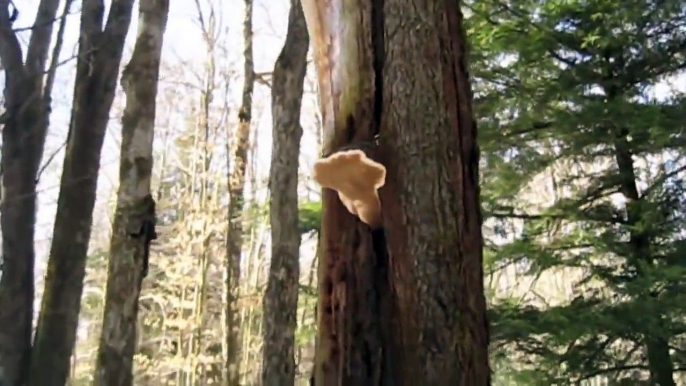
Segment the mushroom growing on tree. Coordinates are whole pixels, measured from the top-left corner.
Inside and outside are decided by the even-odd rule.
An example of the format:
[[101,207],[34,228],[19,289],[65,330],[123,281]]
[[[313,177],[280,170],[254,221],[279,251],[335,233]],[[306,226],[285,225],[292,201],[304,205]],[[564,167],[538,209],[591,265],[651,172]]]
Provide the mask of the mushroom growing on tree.
[[379,200],[378,191],[385,183],[386,169],[383,165],[373,160],[361,149],[343,149],[317,161],[314,166],[314,179],[324,188],[335,190],[347,210],[373,229],[378,229],[382,224],[381,204]]
[[[379,385],[490,385],[489,334],[483,276],[483,242],[479,179],[479,152],[465,48],[467,44],[459,1],[384,0],[380,1],[302,0],[317,72],[322,126],[322,147],[324,155],[315,165],[315,178],[323,188],[319,259],[316,350],[311,384],[319,386],[346,384]],[[356,213],[361,222],[348,213]]]

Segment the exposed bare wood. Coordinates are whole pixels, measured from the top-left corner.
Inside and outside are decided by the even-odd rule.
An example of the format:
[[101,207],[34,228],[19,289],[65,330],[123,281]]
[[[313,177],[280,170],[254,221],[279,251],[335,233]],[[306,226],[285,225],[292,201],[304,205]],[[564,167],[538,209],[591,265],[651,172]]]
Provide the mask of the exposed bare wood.
[[[384,247],[375,251],[374,244],[383,244],[383,229],[374,233],[343,205],[336,190],[324,189],[322,194],[323,212],[319,274],[318,326],[315,365],[315,384],[320,385],[345,384],[378,384],[383,376],[390,377],[390,372],[383,373],[383,361],[385,349],[384,321],[379,318],[381,302],[381,288],[377,286],[377,259],[385,259]],[[372,38],[372,5],[365,1],[347,2],[340,0],[322,2],[311,0],[302,0],[313,47],[318,77],[323,126],[323,153],[329,155],[347,145],[370,141],[379,129],[374,116],[375,98]]]

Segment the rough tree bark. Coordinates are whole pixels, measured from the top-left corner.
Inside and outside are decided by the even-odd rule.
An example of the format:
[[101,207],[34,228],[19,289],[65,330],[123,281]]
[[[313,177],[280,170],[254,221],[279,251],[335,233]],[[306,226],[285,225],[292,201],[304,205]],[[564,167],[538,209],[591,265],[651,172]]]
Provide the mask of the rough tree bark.
[[95,375],[95,385],[133,385],[133,356],[136,348],[138,305],[142,281],[147,273],[150,242],[155,236],[155,204],[150,191],[153,160],[153,144],[158,80],[163,41],[169,10],[169,0],[147,0],[139,3],[139,30],[131,59],[122,74],[121,84],[126,96],[126,104],[122,119],[122,135],[120,169],[120,183],[111,241],[106,294],[103,319],[103,326],[99,344]]
[[240,271],[240,262],[243,244],[243,221],[245,177],[251,127],[252,111],[252,101],[255,78],[253,55],[253,0],[245,0],[244,39],[244,82],[241,107],[238,114],[239,125],[235,133],[234,140],[235,151],[233,159],[233,169],[229,177],[229,192],[227,249],[224,296],[224,307],[225,335],[223,344],[226,362],[225,366],[224,383],[229,386],[238,386],[240,379],[241,347],[239,311],[238,306]]
[[483,282],[481,218],[478,181],[478,152],[475,123],[471,112],[471,90],[465,62],[465,41],[459,2],[442,0],[329,1],[303,0],[318,70],[327,155],[365,140],[368,144],[378,133],[378,148],[365,151],[387,168],[386,183],[380,190],[384,228],[372,232],[342,205],[335,191],[323,190],[322,256],[320,264],[319,317],[315,381],[317,385],[341,384],[410,385],[489,385],[488,330]]
[[[381,143],[381,151],[387,155],[388,183],[382,192],[382,196],[398,311],[402,316],[395,331],[403,343],[401,375],[408,384],[442,384],[487,385],[491,382],[488,352],[489,338],[483,282],[483,242],[478,169],[479,155],[476,124],[472,112],[472,94],[466,62],[466,39],[463,28],[463,18],[458,1],[386,0],[384,27],[387,51],[383,71],[384,80]],[[390,31],[407,30],[414,32],[397,34]]]
[[34,343],[31,385],[41,386],[64,385],[68,377],[70,360],[75,340],[87,253],[90,236],[98,173],[100,166],[100,156],[115,90],[125,40],[131,20],[133,0],[112,0],[106,26],[103,31],[104,5],[103,0],[83,0],[79,46],[72,112],[52,242],[45,281],[45,288]]
[[271,261],[267,288],[264,297],[264,327],[262,385],[269,386],[294,385],[296,368],[294,354],[299,275],[299,253],[301,238],[298,226],[298,171],[301,134],[300,115],[309,39],[304,16],[300,0],[291,0],[288,27],[285,43],[275,65],[272,78],[272,155],[269,181],[270,189]]
[[[3,117],[2,174],[2,201],[0,205],[2,233],[2,252],[3,272],[0,283],[0,372],[8,383],[20,385],[25,383],[28,378],[30,366],[34,289],[34,240],[36,213],[36,195],[37,175],[44,148],[49,116],[51,80],[47,81],[44,89],[44,76],[59,0],[40,0],[24,64],[22,49],[10,22],[9,0],[0,0],[0,60],[5,73],[5,88],[4,92],[6,112]],[[53,51],[53,55],[60,55],[59,46]],[[61,35],[56,43],[60,45]]]

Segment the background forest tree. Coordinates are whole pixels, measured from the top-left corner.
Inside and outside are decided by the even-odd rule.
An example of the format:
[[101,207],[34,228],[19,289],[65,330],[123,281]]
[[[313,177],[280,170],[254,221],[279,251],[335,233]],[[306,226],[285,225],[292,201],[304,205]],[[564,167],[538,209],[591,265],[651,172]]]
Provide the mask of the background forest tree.
[[[685,3],[679,1],[634,1],[619,6],[611,1],[476,2],[468,7],[474,13],[470,20],[474,46],[474,72],[477,79],[477,116],[480,116],[484,168],[484,205],[494,237],[488,252],[488,269],[496,276],[496,272],[513,268],[539,281],[519,283],[520,288],[507,295],[494,297],[494,355],[512,358],[512,365],[503,364],[525,382],[550,383],[585,381],[600,376],[637,383],[649,374],[652,384],[673,385],[684,376],[684,117],[686,117],[683,70],[686,67]],[[566,296],[557,299],[531,291],[523,295],[520,286],[543,287],[547,275],[563,275]]]
[[[486,293],[490,309],[493,385],[587,385],[686,384],[686,251],[684,247],[686,112],[686,1],[673,0],[554,0],[532,1],[463,1],[476,120],[479,131]],[[318,238],[321,227],[320,190],[310,174],[322,148],[321,122],[312,52],[308,53],[299,117],[278,117],[279,103],[298,103],[297,78],[305,56],[293,53],[294,64],[277,62],[291,24],[298,25],[293,1],[253,0],[252,24],[253,66],[245,65],[245,0],[199,0],[191,2],[171,2],[162,56],[157,97],[151,190],[157,202],[157,239],[152,245],[149,272],[141,287],[133,377],[135,385],[205,385],[222,378],[226,365],[225,283],[230,173],[234,172],[242,95],[246,81],[254,77],[241,209],[240,268],[235,308],[240,332],[239,384],[262,384],[263,335],[274,334],[269,308],[262,308],[273,262],[294,269],[297,262],[297,288],[292,374],[295,384],[307,384],[313,365],[316,312]],[[107,12],[130,12],[131,26],[121,29],[122,58],[111,63],[110,81],[99,85],[113,96],[112,108],[101,115],[102,153],[92,146],[67,146],[72,109],[90,101],[78,96],[79,58],[77,44],[86,20],[96,20],[101,11],[96,1],[37,1],[15,2],[20,12],[17,21],[10,22],[13,6],[0,0],[0,56],[4,105],[0,110],[3,139],[2,200],[3,269],[0,281],[0,364],[6,377],[22,377],[7,367],[30,356],[30,331],[74,331],[54,336],[61,344],[36,344],[33,358],[67,353],[50,373],[68,372],[69,385],[92,385],[102,328],[119,170],[125,98],[120,82],[124,63],[129,63],[139,27],[137,2],[107,1]],[[72,242],[85,242],[68,229],[80,228],[91,234],[83,245],[84,279],[79,276],[77,251],[64,251],[59,270],[46,269],[51,244],[59,243],[59,231]],[[272,152],[298,163],[297,200],[274,184]],[[57,230],[55,214],[59,193],[85,197],[96,192],[92,215],[85,200],[75,200],[83,218],[62,216]],[[80,182],[64,165],[65,151],[78,159],[99,159],[98,171]],[[41,304],[70,304],[69,314],[79,319],[55,318],[48,329],[36,326]],[[290,124],[289,149],[272,150],[272,131]],[[293,242],[295,210],[298,214],[299,262],[275,243]],[[22,129],[33,125],[46,126],[44,147],[40,129],[30,144],[19,140]],[[279,71],[288,71],[290,102],[278,98]],[[47,300],[58,282],[75,279],[61,298]],[[291,226],[277,238],[273,225],[281,219]],[[19,314],[34,315],[32,325],[17,323]],[[25,100],[37,96],[42,102],[20,110]],[[299,153],[293,151],[299,127],[303,127]],[[284,199],[279,210],[270,212],[279,193]],[[293,325],[288,317],[276,329]],[[79,165],[92,171],[94,163]],[[29,287],[35,278],[35,295]]]

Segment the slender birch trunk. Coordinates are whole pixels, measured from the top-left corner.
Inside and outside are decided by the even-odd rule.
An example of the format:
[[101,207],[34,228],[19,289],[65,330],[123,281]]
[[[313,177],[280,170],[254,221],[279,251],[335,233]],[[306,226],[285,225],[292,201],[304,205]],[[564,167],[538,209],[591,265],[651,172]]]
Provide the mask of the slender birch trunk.
[[244,39],[244,83],[241,107],[239,111],[239,125],[235,133],[234,140],[235,151],[233,159],[233,169],[229,177],[229,195],[227,249],[224,291],[224,320],[225,328],[224,335],[225,371],[224,381],[227,386],[238,386],[240,381],[241,345],[238,302],[239,296],[240,266],[243,243],[243,223],[245,178],[246,172],[252,115],[252,103],[255,78],[253,55],[253,0],[245,0]]
[[150,192],[153,161],[153,146],[158,80],[163,41],[169,10],[169,0],[146,0],[139,3],[140,22],[133,54],[122,75],[121,83],[126,95],[126,104],[122,121],[122,135],[120,165],[120,182],[110,248],[107,285],[103,319],[103,327],[98,349],[95,376],[95,385],[133,385],[133,358],[137,344],[137,327],[138,305],[142,281],[147,273],[151,239],[156,238],[155,225],[155,203]]

